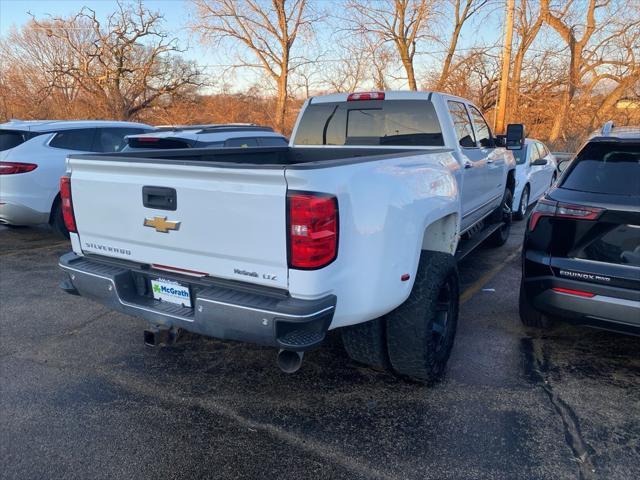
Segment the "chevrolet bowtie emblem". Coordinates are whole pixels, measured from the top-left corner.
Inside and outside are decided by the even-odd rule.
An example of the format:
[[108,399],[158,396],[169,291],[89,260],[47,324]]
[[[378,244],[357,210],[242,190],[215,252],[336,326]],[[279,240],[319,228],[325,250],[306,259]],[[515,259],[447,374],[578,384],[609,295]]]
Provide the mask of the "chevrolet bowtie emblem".
[[180,224],[182,222],[176,221],[167,221],[167,217],[156,216],[152,218],[145,218],[143,226],[155,228],[156,232],[167,233],[171,230],[179,230]]

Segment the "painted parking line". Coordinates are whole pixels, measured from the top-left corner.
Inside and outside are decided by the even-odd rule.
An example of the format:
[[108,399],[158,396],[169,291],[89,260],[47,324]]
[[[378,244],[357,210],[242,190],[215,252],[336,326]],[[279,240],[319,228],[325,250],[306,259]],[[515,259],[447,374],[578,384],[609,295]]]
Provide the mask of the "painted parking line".
[[519,256],[521,252],[520,248],[519,248],[510,254],[501,262],[483,275],[463,292],[460,297],[460,304],[464,304],[469,300],[489,282],[517,256]]

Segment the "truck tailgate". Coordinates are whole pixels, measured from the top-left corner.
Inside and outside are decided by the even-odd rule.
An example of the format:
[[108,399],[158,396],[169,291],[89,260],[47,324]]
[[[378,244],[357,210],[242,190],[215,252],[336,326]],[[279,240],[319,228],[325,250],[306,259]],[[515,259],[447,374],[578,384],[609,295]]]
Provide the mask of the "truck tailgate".
[[[69,158],[72,196],[77,228],[83,252],[204,273],[211,276],[282,288],[287,288],[286,185],[283,168],[224,168],[181,163],[129,162],[85,159]],[[157,208],[171,188],[175,190],[174,209]],[[143,204],[143,187],[161,187],[148,189],[147,206]]]

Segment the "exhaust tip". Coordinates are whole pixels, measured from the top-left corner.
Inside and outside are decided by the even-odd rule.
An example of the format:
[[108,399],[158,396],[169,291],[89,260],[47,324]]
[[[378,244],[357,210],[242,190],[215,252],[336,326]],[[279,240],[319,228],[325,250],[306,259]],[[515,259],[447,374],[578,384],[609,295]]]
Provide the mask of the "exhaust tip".
[[288,373],[294,373],[299,370],[301,365],[304,353],[295,351],[287,350],[279,350],[277,357],[277,365],[283,372]]

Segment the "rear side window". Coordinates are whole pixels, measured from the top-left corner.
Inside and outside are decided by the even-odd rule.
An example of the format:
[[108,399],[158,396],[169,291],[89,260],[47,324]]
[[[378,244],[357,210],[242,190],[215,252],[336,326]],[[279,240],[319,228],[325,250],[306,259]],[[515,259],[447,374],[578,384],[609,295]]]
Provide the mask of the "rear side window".
[[0,130],[0,151],[8,150],[17,146],[21,144],[30,138],[29,133],[30,132],[11,130]]
[[477,143],[482,147],[492,147],[493,145],[491,133],[490,129],[484,118],[478,109],[472,106],[469,106],[469,110],[472,117],[475,129]]
[[449,101],[448,104],[450,114],[452,118],[458,141],[460,146],[464,148],[473,148],[476,146],[474,133],[470,118],[467,111],[466,106],[462,103],[454,101]]
[[107,153],[113,153],[121,151],[127,144],[125,137],[129,135],[134,135],[143,133],[147,130],[136,128],[126,128],[111,127],[107,128],[97,128],[95,136],[94,143],[91,151]]
[[312,104],[307,107],[298,126],[294,142],[297,145],[370,145],[393,146],[444,146],[441,128],[433,105],[430,101],[402,100],[373,100],[348,102]]
[[51,147],[71,150],[84,151],[92,151],[93,141],[96,129],[94,128],[87,129],[66,130],[58,132],[49,143],[50,148]]
[[576,158],[571,164],[562,181],[561,188],[586,192],[632,196],[640,196],[640,143],[626,144],[615,142],[593,142],[586,145],[579,153]]

